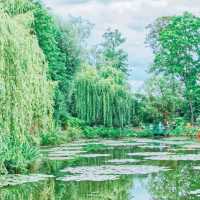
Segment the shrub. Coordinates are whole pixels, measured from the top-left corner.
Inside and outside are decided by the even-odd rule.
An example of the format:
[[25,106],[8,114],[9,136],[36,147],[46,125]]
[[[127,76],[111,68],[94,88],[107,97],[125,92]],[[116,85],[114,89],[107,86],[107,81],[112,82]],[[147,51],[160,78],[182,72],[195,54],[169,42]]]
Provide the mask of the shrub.
[[99,137],[106,138],[117,138],[130,136],[134,136],[136,135],[133,130],[126,128],[128,129],[113,128],[97,127],[86,127],[85,129],[84,127],[83,134],[86,136],[84,137],[91,138],[95,138]]
[[61,131],[63,130],[57,129],[55,129],[49,132],[43,132],[41,135],[41,145],[56,145],[73,141],[73,140],[77,140],[81,138],[82,137],[81,132],[82,132],[80,128],[72,127],[68,127],[67,130]]

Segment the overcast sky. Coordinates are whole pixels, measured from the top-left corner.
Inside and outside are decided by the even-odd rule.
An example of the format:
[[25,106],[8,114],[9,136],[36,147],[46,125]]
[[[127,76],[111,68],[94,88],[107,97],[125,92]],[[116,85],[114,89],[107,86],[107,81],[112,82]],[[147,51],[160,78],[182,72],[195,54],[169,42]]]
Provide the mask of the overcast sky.
[[126,43],[124,48],[125,48],[129,55],[129,61],[130,65],[133,69],[131,75],[131,83],[134,88],[138,88],[142,86],[143,81],[149,77],[146,72],[149,66],[152,62],[153,56],[150,49],[146,47],[144,43],[145,39],[146,32],[145,27],[149,24],[153,22],[157,17],[169,15],[180,14],[185,11],[189,11],[196,15],[200,15],[200,0],[43,0],[47,7],[51,9],[55,14],[67,19],[69,15],[77,16],[81,16],[86,19],[95,24],[95,27],[90,40],[94,43],[98,43],[101,39],[101,36],[105,31],[108,27],[115,28],[119,29],[127,39]]

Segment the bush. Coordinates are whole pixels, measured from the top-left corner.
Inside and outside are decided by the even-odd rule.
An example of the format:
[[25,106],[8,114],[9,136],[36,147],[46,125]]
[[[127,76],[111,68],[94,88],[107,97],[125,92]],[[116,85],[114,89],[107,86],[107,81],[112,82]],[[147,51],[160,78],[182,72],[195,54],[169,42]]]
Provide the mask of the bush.
[[80,128],[74,127],[68,127],[68,128],[64,133],[64,135],[68,136],[66,137],[66,141],[69,142],[80,139],[83,137],[82,130]]
[[82,136],[81,134],[82,132],[80,128],[72,127],[68,127],[67,130],[61,131],[63,130],[55,129],[50,132],[43,132],[41,135],[41,140],[40,144],[43,145],[56,145],[73,141],[73,140],[77,140],[81,138]]
[[86,126],[86,122],[77,118],[73,117],[68,117],[67,120],[67,122],[66,122],[69,127],[82,128],[84,128]]
[[194,127],[189,125],[181,124],[183,125],[179,125],[174,129],[168,131],[169,133],[169,135],[184,136],[193,136],[197,135],[198,131],[199,133],[199,129],[198,127]]
[[59,131],[54,131],[56,130],[49,132],[43,132],[41,135],[41,140],[40,144],[43,145],[55,145],[60,143],[61,141],[61,137],[59,133],[57,132]]
[[83,135],[84,133],[85,137],[90,138],[95,138],[99,137],[106,138],[116,138],[132,136],[136,136],[136,135],[133,130],[126,128],[128,129],[114,128],[97,127],[85,127],[83,131]]
[[27,172],[30,166],[39,156],[39,152],[38,148],[28,141],[30,139],[26,139],[23,143],[21,141],[14,137],[10,136],[4,136],[1,141],[3,145],[1,146],[1,150],[5,153],[0,155],[0,172],[1,174],[10,173],[16,173]]
[[136,137],[152,137],[157,134],[152,130],[147,128],[145,128],[134,132]]
[[183,118],[180,117],[178,118],[173,119],[173,121],[170,125],[170,130],[169,128],[168,133],[169,135],[184,136],[193,136],[195,135],[199,132],[199,128],[191,125],[191,124],[186,122]]

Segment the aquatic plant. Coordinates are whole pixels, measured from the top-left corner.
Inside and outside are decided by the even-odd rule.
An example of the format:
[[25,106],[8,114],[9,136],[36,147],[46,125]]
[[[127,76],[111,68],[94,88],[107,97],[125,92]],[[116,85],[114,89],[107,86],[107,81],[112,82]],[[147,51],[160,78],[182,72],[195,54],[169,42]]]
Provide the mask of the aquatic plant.
[[89,144],[85,146],[84,145],[83,149],[88,152],[98,152],[98,151],[106,149],[106,145],[102,144]]
[[[62,170],[60,171],[63,172],[72,173],[73,177],[74,176],[73,180],[81,181],[79,180],[80,176],[79,175],[85,176],[87,180],[90,180],[90,177],[94,182],[93,177],[95,175],[123,175],[142,174],[149,174],[158,172],[163,171],[168,171],[169,169],[165,167],[162,167],[150,165],[103,165],[99,166],[87,166],[73,167],[69,167]],[[68,176],[63,177],[57,178],[57,180],[67,181],[72,181],[71,180],[72,177],[69,177],[69,180],[68,180]],[[76,178],[77,176],[77,180]]]

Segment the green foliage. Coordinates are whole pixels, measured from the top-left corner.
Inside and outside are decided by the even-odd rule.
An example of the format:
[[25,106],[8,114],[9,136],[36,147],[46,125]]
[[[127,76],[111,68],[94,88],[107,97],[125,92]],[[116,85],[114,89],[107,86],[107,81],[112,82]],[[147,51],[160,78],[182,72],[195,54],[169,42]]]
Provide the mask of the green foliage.
[[153,75],[146,83],[145,91],[145,95],[142,100],[141,99],[139,103],[140,108],[136,108],[140,110],[139,111],[136,116],[140,116],[143,112],[143,116],[139,120],[146,123],[151,123],[160,122],[160,121],[166,124],[170,119],[171,118],[181,114],[180,112],[183,108],[184,103],[183,100],[183,94],[182,96],[183,87],[181,87],[180,81],[177,80],[172,77],[168,76],[158,75],[157,76]]
[[94,68],[90,67],[86,67],[77,75],[75,85],[75,114],[77,114],[77,117],[85,121],[90,125],[95,125],[114,126],[123,127],[126,125],[130,124],[132,115],[132,103],[133,103],[131,95],[126,85],[124,84],[119,84],[124,81],[122,80],[123,74],[119,71],[111,67],[111,68],[108,67],[100,69],[100,72]]
[[199,127],[192,126],[188,123],[187,122],[186,120],[180,117],[176,118],[173,118],[170,123],[170,126],[168,131],[169,135],[184,136],[193,136],[197,135],[197,134],[199,131]]
[[75,127],[70,127],[70,126],[66,129],[68,130],[61,131],[63,130],[55,129],[48,132],[43,132],[40,136],[41,139],[40,144],[44,146],[45,145],[56,145],[70,142],[76,140],[77,140],[83,137],[81,128]]
[[73,127],[68,127],[68,129],[63,133],[67,134],[68,137],[67,142],[69,142],[81,139],[83,137],[82,130],[81,128]]
[[96,138],[100,137],[105,138],[117,138],[129,136],[133,136],[137,135],[132,131],[134,130],[129,129],[113,128],[97,127],[85,127],[83,131],[83,135],[84,133],[85,137],[90,138]]
[[34,6],[30,0],[5,0],[4,2],[4,0],[0,2],[0,7],[3,11],[4,12],[11,16],[21,15],[22,14],[26,13],[30,11],[34,8]]
[[40,143],[42,146],[45,145],[56,145],[62,143],[62,139],[63,139],[59,131],[57,130],[53,130],[49,132],[45,132],[41,133],[40,138],[41,139]]
[[162,118],[160,111],[159,113],[158,111],[154,105],[151,100],[153,100],[147,97],[149,96],[142,94],[135,94],[134,97],[134,113],[133,117],[132,124],[134,127],[139,127],[144,123],[152,123],[159,122]]
[[66,58],[59,45],[59,43],[61,40],[61,32],[54,18],[50,15],[46,9],[42,7],[39,3],[35,3],[34,16],[34,30],[36,34],[39,44],[45,55],[45,57],[48,63],[48,77],[49,79],[57,82],[57,84],[54,97],[54,117],[58,123],[59,122],[64,118],[66,118],[68,114],[67,109],[67,104],[66,97],[68,93],[67,87],[68,83],[68,75],[66,70],[65,65]]
[[184,85],[184,92],[185,102],[187,105],[185,112],[186,114],[188,109],[190,111],[189,116],[192,123],[194,123],[194,121],[198,115],[199,111],[198,100],[199,102],[199,90],[198,79],[200,71],[199,64],[199,49],[200,39],[199,35],[200,23],[200,18],[189,13],[184,13],[184,15],[178,16],[174,16],[157,20],[151,29],[148,40],[151,46],[153,47],[155,55],[154,64],[152,68],[153,71],[158,73],[162,72],[166,75],[172,75],[176,79],[180,80]]
[[5,144],[7,144],[7,153],[4,159],[5,159],[4,164],[7,171],[7,172],[12,173],[23,173],[27,172],[29,166],[38,158],[39,158],[39,152],[38,148],[33,145],[33,143],[27,142],[29,141],[21,143],[20,141],[14,138],[11,138],[7,137],[9,138],[5,140]]
[[67,124],[69,127],[80,128],[81,128],[81,129],[85,127],[86,125],[85,121],[79,119],[74,117],[68,117],[67,120]]
[[60,125],[64,126],[66,119],[71,111],[71,105],[74,102],[71,102],[71,98],[73,90],[73,79],[76,72],[80,67],[82,61],[84,63],[83,59],[86,59],[84,53],[82,49],[84,49],[83,44],[85,40],[89,37],[92,26],[89,22],[85,21],[81,18],[77,18],[73,17],[66,23],[62,23],[55,19],[51,15],[47,10],[37,3],[34,12],[34,18],[35,20],[34,27],[39,43],[39,44],[43,51],[48,62],[48,75],[49,79],[57,82],[57,86],[55,91],[54,100],[54,118]]
[[25,173],[30,166],[38,157],[39,159],[39,152],[37,147],[35,147],[30,136],[27,135],[26,141],[24,142],[19,141],[15,136],[8,136],[10,135],[4,136],[0,135],[1,140],[0,159],[0,174],[13,173]]
[[0,199],[7,200],[19,200],[17,199],[24,200],[28,200],[33,199],[42,200],[55,199],[55,186],[54,181],[42,181],[40,182],[24,184],[21,184],[16,187],[7,187],[1,188],[0,195]]
[[96,127],[86,127],[83,129],[83,133],[86,138],[115,138],[132,137],[153,137],[155,133],[155,132],[148,128],[138,129],[139,130],[128,128],[114,128]]
[[122,35],[117,29],[113,31],[109,28],[103,35],[103,42],[99,45],[96,47],[96,51],[95,60],[97,67],[100,67],[108,65],[112,67],[122,71],[122,72],[127,73],[128,69],[128,54],[121,48],[120,47],[126,40]]
[[0,153],[2,158],[0,165],[2,169],[6,167],[8,171],[17,172],[28,167],[29,163],[33,161],[38,156],[37,149],[32,146],[37,140],[40,132],[51,129],[52,123],[52,98],[53,84],[46,79],[47,65],[43,53],[39,47],[36,37],[32,34],[32,30],[29,24],[33,24],[33,16],[30,12],[28,15],[23,13],[29,8],[29,2],[25,0],[17,1],[13,4],[12,0],[0,3],[1,8],[0,17],[0,50],[1,48],[0,57],[0,125],[1,141],[3,145]]
[[[139,126],[143,123],[155,123],[162,122],[167,125],[172,119],[167,135],[196,135],[200,128],[187,125],[188,118],[193,123],[200,116],[199,102],[200,96],[199,77],[200,73],[199,62],[199,51],[200,39],[199,35],[200,25],[200,18],[188,13],[180,16],[164,17],[157,19],[155,23],[149,26],[150,30],[147,41],[153,49],[155,56],[154,63],[151,69],[153,76],[147,83],[145,94],[132,94],[127,84],[128,54],[120,47],[126,40],[119,31],[108,29],[103,36],[103,42],[97,46],[92,62],[93,66],[84,66],[89,60],[89,54],[86,42],[93,27],[91,23],[80,18],[73,17],[66,23],[59,22],[39,3],[27,0],[9,0],[0,2],[0,145],[0,173],[12,172],[13,173],[26,172],[30,165],[39,155],[37,147],[39,140],[42,145],[55,145],[79,139],[83,137],[90,138],[150,137],[156,135],[160,130],[144,127],[140,129],[131,129],[129,125]],[[87,145],[84,150],[92,152],[104,149],[104,145]],[[54,126],[53,115],[57,126]],[[180,115],[183,118],[175,118]]]
[[46,129],[51,125],[52,100],[51,97],[53,86],[52,88],[52,83],[46,80],[46,74],[47,66],[44,60],[44,56],[38,45],[37,41],[34,36],[30,34],[30,30],[25,27],[4,13],[1,13],[1,25],[0,30],[1,34],[0,43],[1,52],[0,57],[0,66],[1,70],[0,77],[1,92],[0,103],[1,104],[0,109],[1,132],[6,135],[11,134],[16,135],[23,143],[23,138],[26,133],[38,134],[41,130]]
[[135,135],[133,136],[138,137],[152,137],[156,135],[158,133],[154,131],[156,130],[152,130],[149,128],[143,128],[145,129],[140,129],[135,131],[134,133]]

